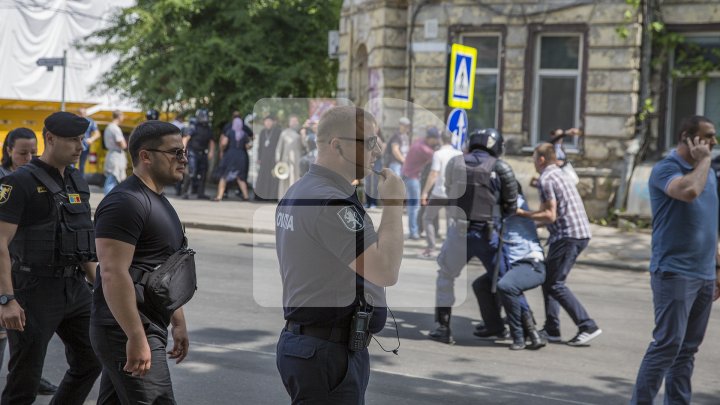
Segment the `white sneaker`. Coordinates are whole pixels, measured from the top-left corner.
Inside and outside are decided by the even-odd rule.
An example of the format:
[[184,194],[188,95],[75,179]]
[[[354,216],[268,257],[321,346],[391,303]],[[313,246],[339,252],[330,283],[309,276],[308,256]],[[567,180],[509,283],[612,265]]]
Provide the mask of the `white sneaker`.
[[573,346],[587,346],[591,340],[597,337],[602,333],[601,329],[596,327],[593,331],[580,331],[574,338],[567,342],[568,345]]

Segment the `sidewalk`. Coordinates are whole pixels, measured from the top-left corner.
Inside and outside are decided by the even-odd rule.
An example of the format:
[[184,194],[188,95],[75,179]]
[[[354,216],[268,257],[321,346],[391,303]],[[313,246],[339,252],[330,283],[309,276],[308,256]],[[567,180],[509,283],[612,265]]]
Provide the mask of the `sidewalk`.
[[[228,200],[217,202],[205,200],[185,200],[175,197],[174,192],[168,189],[168,197],[184,225],[189,228],[246,233],[274,234],[275,226],[275,203],[243,202],[231,192],[232,197]],[[588,247],[580,256],[577,263],[589,266],[640,271],[647,271],[649,267],[650,253],[650,234],[642,231],[628,232],[616,228],[591,225],[593,237]],[[92,187],[91,204],[93,208],[98,205],[103,196],[101,188]],[[424,240],[419,241],[406,241],[406,249],[418,252],[425,247]],[[380,223],[381,209],[371,209],[369,213],[376,225]],[[544,229],[539,231],[541,239],[546,239],[547,233]],[[442,223],[440,229],[445,229]],[[206,190],[210,193],[215,190]]]

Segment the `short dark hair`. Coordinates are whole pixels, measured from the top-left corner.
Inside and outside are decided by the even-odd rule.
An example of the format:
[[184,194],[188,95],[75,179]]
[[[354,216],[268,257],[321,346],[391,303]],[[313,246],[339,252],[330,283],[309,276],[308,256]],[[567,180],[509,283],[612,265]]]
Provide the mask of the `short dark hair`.
[[712,125],[714,124],[708,117],[697,115],[687,117],[682,121],[677,135],[678,141],[683,141],[683,134],[687,134],[687,136],[692,138],[697,132],[701,123],[708,123]]
[[31,129],[23,127],[18,128],[14,129],[8,133],[3,143],[2,157],[1,164],[2,167],[8,169],[12,166],[12,156],[8,153],[8,149],[14,148],[15,143],[17,139],[24,139],[37,140],[35,133]]
[[360,107],[352,106],[339,106],[326,111],[321,117],[318,125],[317,138],[317,142],[325,141],[326,142],[330,140],[335,136],[349,136],[356,137],[358,133],[357,128],[365,128],[367,124],[375,125],[376,121],[373,115]]
[[168,135],[180,135],[180,129],[173,124],[161,121],[153,120],[142,122],[132,132],[129,139],[129,152],[134,166],[138,164],[139,158],[139,151],[142,149],[149,149],[158,148],[163,142],[162,138]]

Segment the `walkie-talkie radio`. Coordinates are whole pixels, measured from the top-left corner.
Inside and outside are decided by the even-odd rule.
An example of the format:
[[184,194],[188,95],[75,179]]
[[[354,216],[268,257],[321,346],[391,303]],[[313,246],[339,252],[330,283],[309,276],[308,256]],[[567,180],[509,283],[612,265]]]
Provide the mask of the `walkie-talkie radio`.
[[363,350],[369,345],[371,339],[371,335],[369,331],[370,320],[372,316],[372,310],[367,311],[367,306],[357,306],[350,325],[350,334],[348,344],[349,350],[355,352]]

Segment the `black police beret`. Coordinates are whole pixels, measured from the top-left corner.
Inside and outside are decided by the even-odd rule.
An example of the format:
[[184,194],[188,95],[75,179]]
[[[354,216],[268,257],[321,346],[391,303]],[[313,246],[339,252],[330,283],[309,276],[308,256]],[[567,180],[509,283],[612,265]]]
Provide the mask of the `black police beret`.
[[55,112],[46,118],[44,122],[45,128],[51,133],[60,137],[76,137],[85,133],[90,124],[88,120],[72,113],[66,112]]

